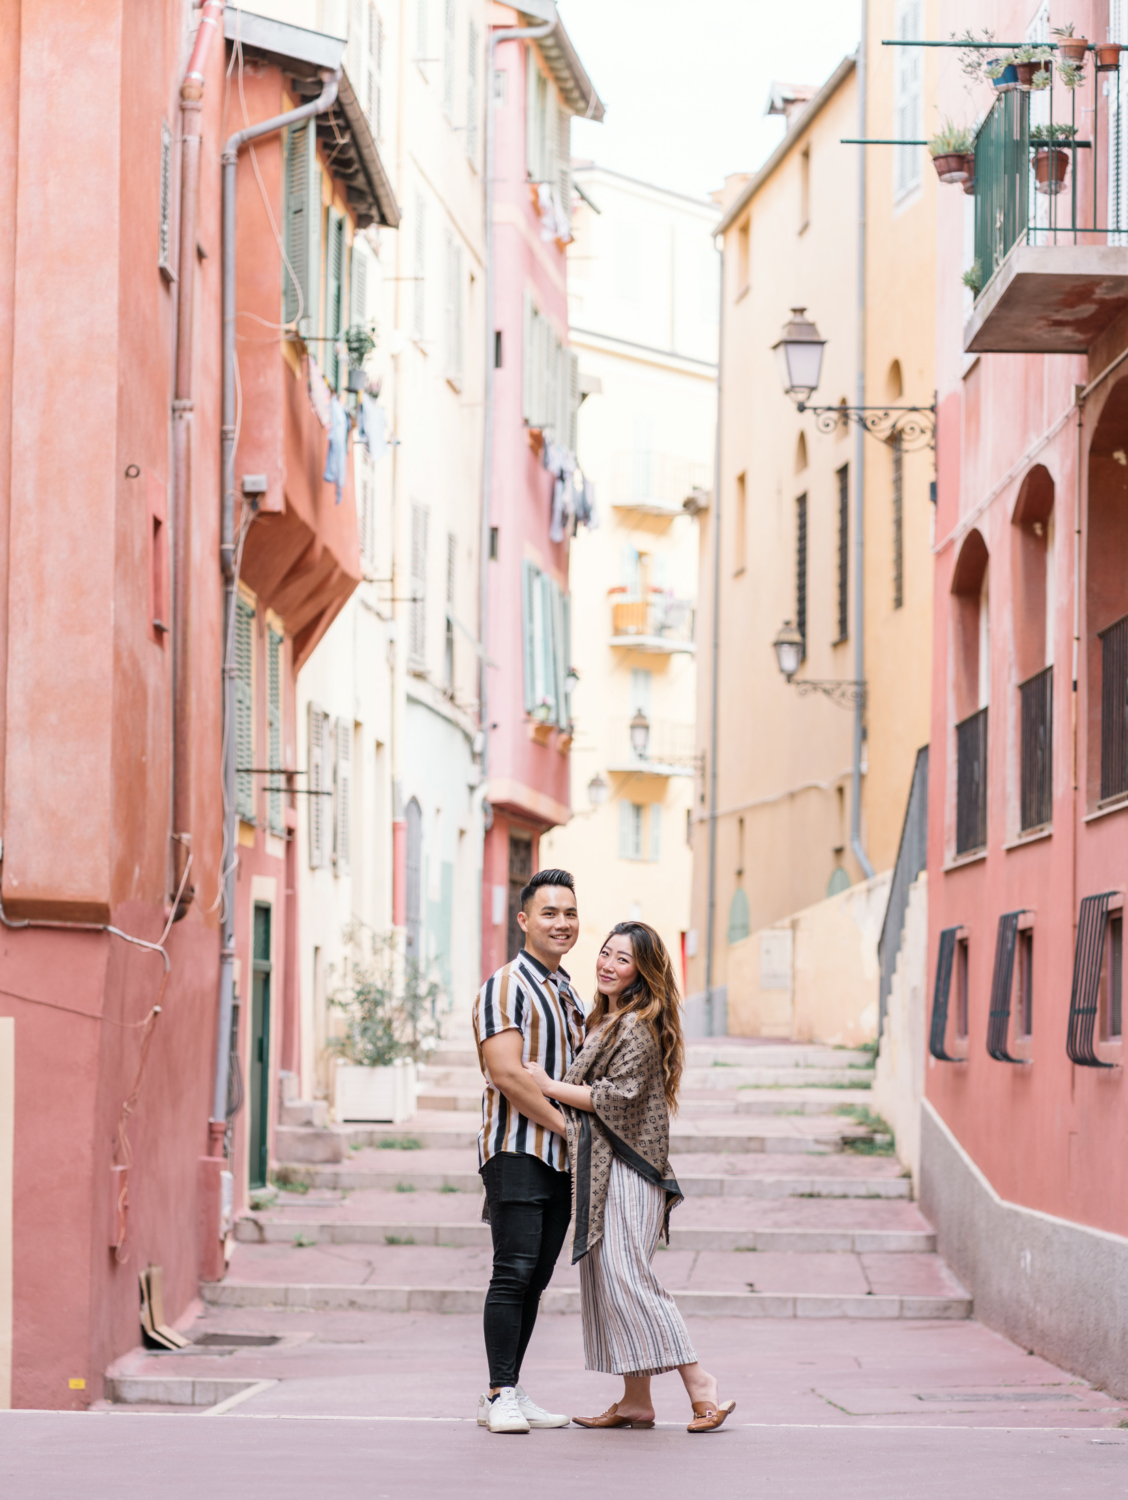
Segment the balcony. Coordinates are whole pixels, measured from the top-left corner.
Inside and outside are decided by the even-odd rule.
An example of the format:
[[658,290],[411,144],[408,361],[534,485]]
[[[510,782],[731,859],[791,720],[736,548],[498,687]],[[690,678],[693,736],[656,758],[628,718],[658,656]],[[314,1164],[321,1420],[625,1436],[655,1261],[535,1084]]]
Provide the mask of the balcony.
[[611,645],[636,651],[661,654],[694,653],[694,606],[692,602],[653,590],[647,596],[631,594],[620,588],[610,590],[612,613]]
[[626,717],[612,722],[611,757],[607,770],[614,775],[643,775],[663,777],[693,777],[699,763],[696,747],[696,728],[693,722],[658,720],[649,722],[645,747],[640,753],[632,747],[630,722]]
[[1119,99],[1118,74],[1105,95],[1092,52],[1088,53],[1080,86],[1069,91],[1060,84],[1056,68],[1050,88],[1033,92],[1018,88],[1000,93],[979,130],[974,152],[975,258],[979,284],[971,317],[963,329],[966,352],[1084,353],[1128,306],[1128,164],[1122,151],[1101,150],[1103,141],[1123,135],[1124,122],[1110,117],[1110,102]]

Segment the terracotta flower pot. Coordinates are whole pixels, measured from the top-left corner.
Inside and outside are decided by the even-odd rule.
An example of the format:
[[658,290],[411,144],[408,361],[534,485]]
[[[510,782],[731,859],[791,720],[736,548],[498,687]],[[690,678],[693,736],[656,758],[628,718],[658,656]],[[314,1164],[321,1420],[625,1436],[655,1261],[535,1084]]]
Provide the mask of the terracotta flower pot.
[[964,194],[973,195],[975,190],[975,152],[965,153],[963,158],[966,177],[963,183]]
[[999,92],[1014,90],[1018,87],[1018,76],[1016,67],[1011,63],[995,78],[991,80],[994,88]]
[[1044,147],[1036,149],[1035,164],[1036,190],[1042,194],[1055,195],[1063,190],[1069,166],[1069,151],[1056,147]]
[[1073,37],[1071,38],[1059,38],[1057,45],[1060,60],[1083,64],[1088,47],[1088,40],[1083,37]]
[[968,176],[965,153],[948,153],[932,157],[933,163],[940,181],[946,183],[963,183]]
[[1122,44],[1115,41],[1103,44],[1096,44],[1096,59],[1097,71],[1116,71],[1119,67],[1120,54],[1123,49]]
[[1019,89],[1031,89],[1034,73],[1040,69],[1040,64],[1036,62],[1027,62],[1025,63],[1016,63],[1014,67],[1016,72]]

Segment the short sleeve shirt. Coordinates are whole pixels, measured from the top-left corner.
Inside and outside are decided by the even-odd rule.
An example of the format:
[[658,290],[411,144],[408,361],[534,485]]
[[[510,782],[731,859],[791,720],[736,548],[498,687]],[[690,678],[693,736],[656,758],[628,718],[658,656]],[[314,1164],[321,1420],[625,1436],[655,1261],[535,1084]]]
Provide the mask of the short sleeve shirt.
[[479,1165],[501,1153],[532,1154],[558,1171],[569,1170],[565,1138],[520,1114],[491,1081],[482,1052],[482,1042],[506,1029],[519,1030],[523,1039],[522,1060],[539,1062],[553,1079],[562,1081],[583,1042],[584,1013],[565,970],[550,971],[525,949],[510,963],[500,968],[485,984],[474,1003],[473,1022],[480,1066],[486,1082],[483,1098],[483,1122],[479,1140]]

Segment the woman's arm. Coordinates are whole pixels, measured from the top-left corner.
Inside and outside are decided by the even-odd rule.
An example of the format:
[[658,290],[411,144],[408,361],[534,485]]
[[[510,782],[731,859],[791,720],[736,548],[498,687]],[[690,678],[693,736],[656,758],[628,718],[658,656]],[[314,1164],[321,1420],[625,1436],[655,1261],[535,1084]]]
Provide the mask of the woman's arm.
[[533,1079],[543,1095],[547,1098],[587,1112],[594,1112],[591,1096],[591,1088],[586,1085],[574,1085],[552,1079],[539,1063],[525,1062],[523,1066]]
[[527,1118],[562,1136],[566,1133],[565,1120],[560,1111],[545,1102],[544,1093],[522,1068],[522,1037],[519,1031],[509,1028],[483,1041],[482,1052],[493,1084],[516,1110]]

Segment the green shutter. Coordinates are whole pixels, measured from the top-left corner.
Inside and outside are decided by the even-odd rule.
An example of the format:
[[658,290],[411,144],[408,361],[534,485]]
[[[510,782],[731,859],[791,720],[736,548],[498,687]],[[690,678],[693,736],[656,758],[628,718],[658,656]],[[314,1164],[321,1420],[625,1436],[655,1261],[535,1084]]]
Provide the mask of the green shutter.
[[534,619],[534,596],[538,586],[539,574],[534,565],[526,559],[522,563],[522,623],[525,711],[530,714],[536,705],[535,676],[536,648],[536,637]]
[[236,600],[235,685],[236,810],[241,818],[249,822],[254,822],[254,779],[249,770],[254,766],[253,692],[253,631],[255,612],[241,597]]
[[[269,767],[273,768],[282,766],[281,703],[282,688],[283,636],[271,628],[267,631],[268,727]],[[271,832],[279,835],[283,834],[282,800],[283,778],[273,774],[268,781],[268,822]]]
[[290,266],[282,268],[283,296],[283,320],[290,325],[301,319],[301,329],[312,337],[318,334],[318,302],[320,255],[320,175],[316,158],[316,131],[307,121],[289,130],[286,147],[284,229],[285,256]]
[[367,307],[367,257],[362,242],[358,239],[354,239],[351,257],[350,290],[351,312],[351,324],[368,325]]
[[[329,214],[325,312],[325,333],[329,341],[338,338],[343,332],[343,287],[345,263],[345,220],[331,208]],[[325,376],[330,386],[335,390],[339,387],[340,363],[335,344],[330,341],[323,344]]]
[[565,679],[568,667],[564,604],[564,597],[555,583],[549,581],[552,611],[552,655],[555,704],[555,721],[561,729],[566,728],[569,722],[568,695]]
[[309,794],[308,799],[309,864],[312,869],[322,868],[326,864],[325,849],[325,797],[321,794],[327,790],[325,770],[325,714],[318,704],[311,702],[308,707],[308,736],[307,757]]
[[563,696],[564,712],[562,724],[568,727],[572,722],[571,686],[567,677],[572,665],[571,620],[570,595],[562,594],[561,601],[563,663]]

